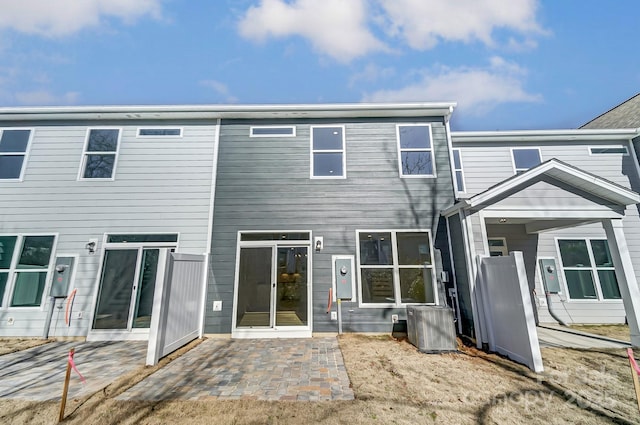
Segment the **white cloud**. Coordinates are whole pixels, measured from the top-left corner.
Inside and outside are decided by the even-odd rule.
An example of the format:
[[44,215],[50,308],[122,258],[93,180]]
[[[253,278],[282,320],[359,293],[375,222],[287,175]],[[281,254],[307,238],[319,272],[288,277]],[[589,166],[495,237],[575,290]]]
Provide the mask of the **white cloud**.
[[381,67],[375,64],[370,63],[363,69],[359,72],[355,73],[350,79],[349,86],[352,87],[357,83],[363,82],[368,83],[372,83],[380,80],[381,79],[387,79],[395,75],[396,70],[392,67]]
[[363,101],[370,102],[425,101],[456,101],[461,109],[470,114],[481,115],[489,111],[499,104],[515,102],[537,102],[542,101],[541,95],[528,93],[524,87],[524,80],[526,76],[526,70],[514,63],[506,61],[499,57],[493,57],[488,67],[482,68],[462,67],[453,69],[446,67],[441,67],[436,70],[428,70],[421,72],[421,80],[397,90],[381,90],[364,96]]
[[469,42],[478,40],[487,45],[495,44],[492,35],[496,29],[503,28],[523,34],[543,32],[536,21],[538,0],[458,0],[454,1],[432,0],[378,0],[386,13],[387,25],[387,33],[392,36],[398,36],[405,40],[411,48],[422,50],[432,48],[441,41]]
[[234,96],[232,96],[229,90],[227,85],[218,81],[214,80],[203,80],[198,83],[201,85],[208,88],[213,89],[213,91],[224,98],[226,102],[233,103],[237,102],[239,100]]
[[49,36],[63,36],[75,33],[87,27],[99,26],[107,17],[118,18],[126,22],[131,22],[145,15],[160,17],[161,7],[161,0],[57,0],[53,1],[31,0],[0,0],[0,29],[11,29],[19,32]]
[[317,51],[342,62],[348,61],[374,51],[387,50],[386,46],[373,35],[367,26],[367,0],[296,0],[288,2],[284,0],[262,0],[259,5],[249,8],[238,24],[239,33],[244,37],[256,41],[263,41],[270,37],[279,38],[298,36],[308,39]]
[[36,91],[20,92],[14,93],[15,100],[22,105],[60,105],[77,104],[79,97],[79,92],[67,92],[61,95],[57,95],[47,90],[34,90]]

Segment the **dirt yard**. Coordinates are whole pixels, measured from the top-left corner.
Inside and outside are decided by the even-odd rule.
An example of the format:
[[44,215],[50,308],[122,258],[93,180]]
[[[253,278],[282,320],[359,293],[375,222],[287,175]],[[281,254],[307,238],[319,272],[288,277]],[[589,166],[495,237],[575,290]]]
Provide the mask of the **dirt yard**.
[[[536,375],[519,365],[495,355],[489,355],[461,345],[459,353],[435,354],[422,354],[405,341],[396,341],[387,336],[344,335],[339,340],[357,400],[346,402],[262,402],[249,400],[192,402],[187,401],[137,402],[114,401],[115,397],[156,369],[143,368],[122,378],[103,390],[83,400],[69,400],[66,411],[69,418],[64,423],[79,424],[93,423],[102,424],[131,423],[151,424],[187,422],[191,425],[204,424],[291,424],[312,423],[337,424],[565,424],[640,423],[640,419],[627,359],[623,350],[599,350],[543,349],[545,373]],[[0,400],[0,423],[54,424],[57,420],[59,405],[55,403],[37,403]],[[191,348],[195,343],[164,360],[159,367]]]
[[38,339],[27,339],[29,338],[21,339],[6,339],[0,338],[0,355],[2,355],[22,350],[51,342],[50,340]]
[[615,339],[626,341],[630,341],[630,337],[629,328],[627,325],[571,325],[571,328],[581,331],[595,334]]

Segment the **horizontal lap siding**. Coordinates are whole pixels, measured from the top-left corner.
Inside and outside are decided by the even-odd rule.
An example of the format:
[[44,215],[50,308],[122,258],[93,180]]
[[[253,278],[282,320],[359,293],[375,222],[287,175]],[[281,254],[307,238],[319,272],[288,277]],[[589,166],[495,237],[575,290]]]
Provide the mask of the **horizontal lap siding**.
[[[237,232],[241,230],[311,230],[314,236],[324,236],[324,250],[319,253],[312,252],[314,331],[334,331],[338,328],[325,314],[331,279],[331,255],[356,255],[356,229],[432,229],[434,239],[440,209],[453,203],[445,127],[441,121],[432,122],[438,179],[400,179],[397,159],[396,120],[353,120],[346,122],[307,121],[285,121],[277,125],[297,125],[297,137],[277,138],[249,138],[249,126],[264,123],[243,121],[223,121],[221,127],[218,173],[217,178],[210,277],[214,283],[209,286],[205,333],[227,333],[231,331]],[[345,125],[347,179],[310,179],[310,124]],[[404,309],[362,309],[351,303],[344,303],[345,331],[391,331],[391,313],[404,315]],[[443,256],[448,256],[445,231],[443,226],[438,233],[438,247],[443,248]],[[223,300],[223,312],[211,312],[212,300]]]
[[[91,309],[97,290],[96,282],[104,233],[180,233],[178,252],[202,254],[206,249],[215,135],[215,123],[184,126],[183,138],[136,138],[137,125],[99,124],[91,126],[122,128],[120,146],[114,181],[77,181],[87,130],[87,125],[65,124],[30,127],[35,129],[23,181],[19,182],[0,182],[0,233],[59,233],[56,254],[79,254],[74,286],[78,289],[73,308],[75,312],[83,311],[82,319],[73,319],[70,328],[64,324],[64,309],[55,309],[52,324],[52,336],[84,336],[90,326]],[[38,336],[42,334],[46,316],[46,305],[41,308],[28,310],[14,309],[0,309],[0,335],[25,336]],[[97,238],[99,242],[98,251],[90,256],[84,247],[90,238]],[[11,327],[6,324],[10,316],[16,321]]]
[[[589,146],[621,145],[619,142],[594,142],[590,144],[574,142],[515,143],[510,145],[503,143],[456,143],[454,138],[454,148],[461,148],[467,195],[479,193],[513,175],[510,147],[540,147],[543,161],[555,158],[615,183],[639,192],[640,184],[633,156],[625,156],[620,154],[600,155],[589,155]],[[553,309],[560,318],[569,322],[582,323],[624,323],[625,313],[621,302],[604,301],[600,302],[567,301],[565,296],[552,295]],[[512,206],[548,207],[546,208],[573,206],[578,205],[585,208],[594,209],[596,205],[556,188],[549,182],[542,182],[499,204],[503,207]],[[555,237],[571,237],[580,238],[589,237],[606,238],[601,223],[564,230],[540,233],[538,242],[536,257],[554,257],[559,262]],[[631,258],[634,264],[636,279],[640,281],[640,219],[638,213],[638,206],[633,205],[626,208],[623,221],[625,234]],[[535,271],[535,301],[544,296],[539,269],[536,264]],[[554,322],[546,307],[538,307],[538,314],[540,322]],[[515,235],[504,234],[507,238],[507,242],[509,250],[516,249],[508,240]],[[491,236],[504,236],[492,230]],[[562,284],[564,288],[564,277],[560,276]],[[565,187],[555,182],[556,187]]]

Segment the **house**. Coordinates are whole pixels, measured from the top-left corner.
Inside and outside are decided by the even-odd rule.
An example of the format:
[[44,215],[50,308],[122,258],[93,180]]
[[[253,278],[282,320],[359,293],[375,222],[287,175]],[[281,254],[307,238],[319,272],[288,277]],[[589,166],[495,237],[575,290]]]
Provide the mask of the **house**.
[[[450,132],[449,122],[455,103],[402,103],[390,104],[245,105],[0,108],[0,336],[73,336],[91,339],[156,339],[155,324],[167,320],[161,293],[173,286],[166,261],[179,253],[203,257],[200,286],[172,299],[177,321],[186,313],[198,317],[198,334],[223,334],[238,338],[303,337],[337,330],[336,304],[341,301],[341,325],[345,332],[389,332],[393,323],[407,318],[407,305],[453,306],[459,332],[484,341],[485,314],[475,289],[481,257],[523,251],[532,302],[538,322],[573,322],[636,323],[640,241],[638,211],[639,172],[631,142],[639,133],[635,130],[576,130],[504,132]],[[552,289],[543,283],[548,266],[557,271]]]

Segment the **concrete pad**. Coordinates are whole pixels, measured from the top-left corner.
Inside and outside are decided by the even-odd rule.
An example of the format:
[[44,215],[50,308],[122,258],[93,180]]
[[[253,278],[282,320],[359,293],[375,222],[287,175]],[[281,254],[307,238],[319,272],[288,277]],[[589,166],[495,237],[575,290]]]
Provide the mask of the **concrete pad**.
[[352,400],[354,396],[337,340],[332,338],[284,339],[209,339],[123,393],[116,399],[123,400],[154,400],[177,399],[199,400],[222,399],[238,399],[291,401]]
[[568,329],[554,328],[546,326],[538,326],[537,330],[540,347],[553,347],[576,348],[581,348],[585,349],[592,348],[628,348],[632,346],[629,343],[595,335]]
[[72,371],[68,395],[69,398],[80,397],[91,394],[103,388],[125,374],[145,364],[147,343],[138,341],[116,342],[54,342],[25,350],[0,356],[0,398],[19,399],[37,401],[60,400],[63,388],[69,351],[73,346],[75,350],[74,361],[79,371],[86,379],[86,384],[82,384],[78,375]]

